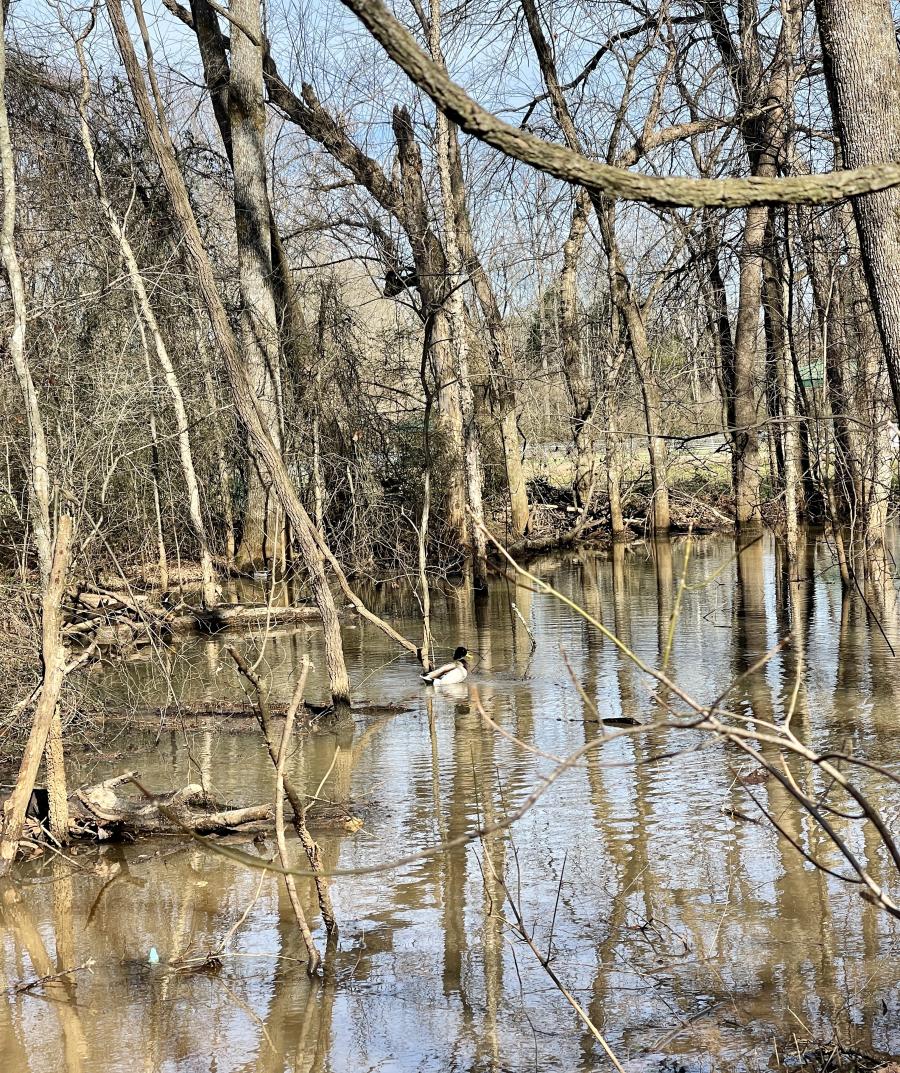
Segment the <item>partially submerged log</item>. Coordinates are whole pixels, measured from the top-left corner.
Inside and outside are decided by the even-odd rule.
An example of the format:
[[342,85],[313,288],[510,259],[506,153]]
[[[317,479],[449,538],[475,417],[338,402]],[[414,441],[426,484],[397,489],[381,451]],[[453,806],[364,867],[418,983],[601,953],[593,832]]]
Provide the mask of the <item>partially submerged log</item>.
[[319,612],[315,606],[309,605],[282,607],[235,605],[223,605],[211,610],[191,609],[166,621],[170,629],[193,629],[212,634],[231,628],[263,628],[267,626],[288,625],[318,620]]
[[66,622],[63,632],[70,639],[83,637],[95,640],[99,645],[123,647],[128,645],[144,643],[152,637],[192,631],[211,634],[234,628],[257,629],[297,624],[319,620],[318,608],[311,605],[280,606],[232,604],[205,609],[182,603],[170,607],[156,602],[147,595],[78,586],[67,591]]
[[[206,792],[200,784],[190,784],[179,789],[149,796],[144,792],[124,793],[125,784],[136,785],[136,772],[127,772],[91,786],[77,790],[69,796],[69,837],[94,841],[133,840],[140,836],[167,835],[185,833],[212,835],[264,833],[274,828],[274,811],[272,802],[244,806],[233,804]],[[317,804],[309,815],[312,830],[357,830],[360,822],[348,805]],[[36,791],[33,807],[29,808],[29,820],[36,830],[43,822],[40,794]]]
[[76,792],[70,798],[72,827],[103,832],[107,835],[175,833],[185,831],[203,834],[231,832],[238,828],[272,821],[272,807],[270,803],[246,807],[231,805],[205,792],[200,784],[190,784],[177,790],[155,795],[150,800],[145,796],[124,796],[117,788],[134,777],[135,773],[128,773]]

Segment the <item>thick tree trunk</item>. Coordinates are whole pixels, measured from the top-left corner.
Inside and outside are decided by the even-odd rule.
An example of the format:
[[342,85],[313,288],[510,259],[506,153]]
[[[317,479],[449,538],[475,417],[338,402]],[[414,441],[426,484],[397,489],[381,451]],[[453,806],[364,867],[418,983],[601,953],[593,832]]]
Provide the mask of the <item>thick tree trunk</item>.
[[[65,844],[68,840],[69,818],[67,781],[65,767],[63,733],[58,702],[51,718],[44,754],[48,793],[49,831],[58,844]],[[62,650],[62,642],[60,637],[59,645]]]
[[[241,321],[242,347],[247,374],[263,424],[276,449],[281,450],[277,381],[280,375],[280,352],[278,322],[273,286],[272,237],[270,227],[270,209],[266,181],[265,110],[263,96],[263,58],[259,0],[232,0],[230,10],[235,19],[258,39],[254,41],[232,23],[228,104],[234,186],[234,202],[240,286],[243,307]],[[255,463],[247,473],[247,495],[240,546],[236,555],[236,567],[244,570],[262,567],[276,558],[276,548],[283,550],[281,513],[270,485],[269,473]]]
[[[447,276],[443,318],[437,318],[447,326],[450,345],[453,349],[462,410],[467,494],[469,510],[469,540],[472,553],[473,583],[476,589],[485,589],[487,585],[487,553],[484,523],[480,443],[475,417],[474,397],[469,372],[468,344],[457,211],[451,169],[452,137],[451,125],[444,113],[437,110],[435,126],[435,152],[440,188]],[[440,0],[430,0],[430,21],[429,44],[433,59],[442,65]]]
[[[900,159],[900,62],[889,0],[815,0],[826,70],[845,167]],[[895,411],[900,416],[900,256],[900,190],[894,188],[852,199],[871,300],[885,356]]]
[[518,539],[525,535],[529,527],[530,512],[523,460],[522,441],[518,423],[519,409],[516,363],[512,343],[492,283],[477,254],[473,237],[466,196],[456,128],[448,123],[448,151],[452,203],[454,208],[457,241],[462,267],[472,283],[489,338],[488,356],[490,365],[489,398],[499,427],[510,510],[510,526],[512,538]]
[[349,703],[350,686],[343,655],[339,620],[324,568],[324,555],[310,521],[287,472],[278,446],[273,442],[259,410],[257,398],[251,386],[197,226],[183,178],[178,168],[167,132],[154,114],[119,0],[108,0],[108,10],[119,49],[133,94],[163,178],[194,274],[211,323],[217,344],[229,376],[237,410],[248,432],[254,456],[270,477],[284,509],[290,517],[293,530],[301,549],[313,596],[322,618],[325,643],[325,658],[331,695],[335,704]]

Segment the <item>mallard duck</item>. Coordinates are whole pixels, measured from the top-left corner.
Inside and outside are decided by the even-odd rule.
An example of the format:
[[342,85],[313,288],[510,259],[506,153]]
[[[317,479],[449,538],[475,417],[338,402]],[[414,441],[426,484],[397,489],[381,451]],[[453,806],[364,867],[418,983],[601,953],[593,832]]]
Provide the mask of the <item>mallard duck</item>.
[[452,661],[427,673],[420,676],[423,681],[436,686],[461,683],[467,678],[468,672],[466,663],[467,649],[461,646],[456,648]]

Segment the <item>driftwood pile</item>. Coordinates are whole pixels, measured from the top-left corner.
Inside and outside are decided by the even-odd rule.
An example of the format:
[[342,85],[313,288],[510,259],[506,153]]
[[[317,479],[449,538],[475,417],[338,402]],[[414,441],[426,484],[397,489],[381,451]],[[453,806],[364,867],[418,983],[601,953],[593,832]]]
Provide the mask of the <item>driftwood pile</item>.
[[204,609],[180,602],[169,605],[160,602],[155,595],[133,592],[123,592],[79,585],[66,591],[63,635],[71,642],[83,641],[102,647],[124,647],[148,642],[154,637],[165,637],[175,633],[195,631],[211,635],[232,628],[261,628],[295,624],[318,619],[316,607],[306,605],[285,607],[227,604],[211,609]]

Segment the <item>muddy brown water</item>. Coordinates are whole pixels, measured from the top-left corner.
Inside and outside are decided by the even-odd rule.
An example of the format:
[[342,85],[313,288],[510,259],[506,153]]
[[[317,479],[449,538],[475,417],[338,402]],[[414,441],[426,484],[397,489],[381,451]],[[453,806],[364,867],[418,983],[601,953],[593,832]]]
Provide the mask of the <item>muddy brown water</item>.
[[[732,750],[693,732],[669,728],[617,737],[565,773],[511,830],[415,863],[332,881],[341,934],[324,980],[309,982],[283,886],[197,846],[161,841],[83,851],[70,864],[57,860],[27,866],[2,894],[0,1071],[39,1073],[311,1071],[589,1070],[610,1068],[599,1046],[503,919],[510,913],[491,871],[503,874],[538,945],[629,1071],[764,1070],[794,1060],[803,1040],[839,1037],[876,1052],[900,1053],[900,927],[849,887],[811,868],[766,825],[737,775],[753,768]],[[514,811],[562,756],[603,733],[572,677],[604,717],[649,720],[655,711],[647,679],[558,599],[497,583],[481,607],[454,593],[436,594],[434,627],[442,652],[464,643],[478,655],[471,680],[505,736],[484,725],[466,685],[438,694],[419,685],[416,666],[368,626],[346,629],[347,656],[359,698],[397,707],[391,716],[357,713],[352,724],[299,742],[289,761],[293,776],[312,793],[329,770],[321,796],[359,802],[364,829],[321,838],[327,868],[367,867],[433,846]],[[731,707],[759,720],[783,719],[802,666],[795,724],[806,741],[895,764],[898,735],[899,663],[859,600],[843,603],[828,547],[813,537],[795,603],[802,611],[795,644],[735,686]],[[672,635],[669,671],[684,689],[709,702],[789,630],[773,543],[768,537],[736,555],[732,539],[694,539],[684,595]],[[101,746],[73,761],[72,781],[87,783],[133,766],[158,790],[200,780],[239,804],[268,799],[273,775],[259,738],[211,724],[167,731],[109,729]],[[546,557],[533,569],[598,616],[653,666],[663,658],[687,544]],[[219,640],[192,639],[94,680],[112,704],[237,700],[244,695]],[[312,697],[321,693],[321,645],[314,626],[271,635],[262,657],[277,696],[288,698],[301,654],[313,657]],[[749,789],[804,846],[837,867],[837,856],[772,778]],[[898,882],[872,836],[850,819],[835,825],[873,873],[897,895]],[[183,973],[171,965],[181,954],[214,951],[246,910],[216,973]],[[900,793],[872,772],[857,777],[897,829]],[[414,609],[400,589],[381,595],[382,609],[413,635]],[[66,981],[16,991],[31,979],[90,962]],[[324,946],[312,888],[303,882],[300,894]],[[237,642],[258,656],[258,636]]]

